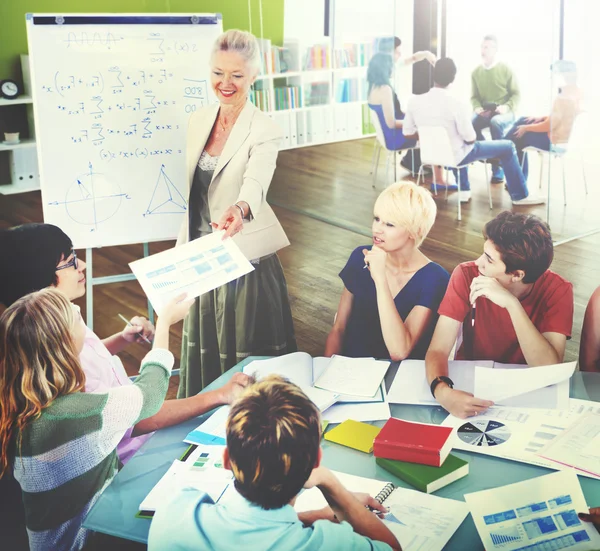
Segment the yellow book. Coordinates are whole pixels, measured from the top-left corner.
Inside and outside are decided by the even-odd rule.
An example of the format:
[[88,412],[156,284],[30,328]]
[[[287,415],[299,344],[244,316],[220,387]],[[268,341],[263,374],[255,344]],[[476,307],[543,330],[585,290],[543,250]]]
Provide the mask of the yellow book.
[[380,432],[381,428],[368,424],[352,420],[347,420],[342,423],[325,434],[325,440],[340,444],[370,454],[373,450],[373,442],[375,438]]

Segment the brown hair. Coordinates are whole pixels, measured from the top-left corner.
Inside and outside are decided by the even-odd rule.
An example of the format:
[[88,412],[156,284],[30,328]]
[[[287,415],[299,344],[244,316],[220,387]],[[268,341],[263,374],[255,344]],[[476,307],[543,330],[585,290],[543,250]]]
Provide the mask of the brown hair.
[[11,462],[10,458],[15,450],[15,437],[21,434],[26,425],[35,419],[58,397],[76,392],[84,388],[85,378],[71,333],[74,322],[73,311],[69,300],[57,290],[44,289],[24,296],[14,303],[0,316],[0,477],[5,473]]
[[317,463],[321,435],[320,414],[317,408],[297,386],[278,376],[273,375],[248,387],[242,396],[232,405],[227,424],[227,446],[232,470],[235,477],[235,487],[242,496],[265,509],[278,509],[289,503],[300,491]]
[[486,224],[483,233],[484,237],[492,241],[499,252],[506,267],[506,274],[521,270],[525,272],[523,283],[534,283],[550,266],[553,259],[553,244],[549,226],[537,216],[513,213],[509,211],[504,211]]

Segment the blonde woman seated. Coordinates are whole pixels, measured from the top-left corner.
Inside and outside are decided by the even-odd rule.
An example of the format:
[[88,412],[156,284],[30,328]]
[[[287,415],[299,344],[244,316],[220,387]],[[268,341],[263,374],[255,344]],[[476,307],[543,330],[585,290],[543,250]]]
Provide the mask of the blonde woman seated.
[[164,400],[174,359],[168,348],[170,326],[183,319],[194,300],[174,301],[166,306],[157,323],[153,348],[143,360],[139,375],[134,384],[95,393],[84,393],[85,377],[79,358],[86,336],[86,327],[77,308],[59,290],[45,289],[22,297],[10,306],[0,318],[0,478],[13,468],[15,478],[21,486],[30,550],[81,550],[91,533],[81,523],[93,504],[118,471],[119,463],[116,448],[128,429],[139,421],[157,414]]
[[344,285],[335,321],[326,343],[325,355],[341,354],[352,357],[370,357],[402,360],[407,358],[424,359],[438,316],[437,311],[449,281],[449,272],[425,256],[419,248],[435,221],[436,205],[428,191],[411,183],[397,183],[382,191],[375,204],[372,229],[374,245],[355,248],[340,275]]

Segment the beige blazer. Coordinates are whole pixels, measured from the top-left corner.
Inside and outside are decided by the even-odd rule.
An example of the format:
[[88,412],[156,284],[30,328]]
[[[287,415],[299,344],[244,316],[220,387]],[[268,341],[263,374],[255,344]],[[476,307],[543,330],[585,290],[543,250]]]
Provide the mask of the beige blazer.
[[[208,191],[208,203],[212,221],[218,221],[226,209],[238,201],[246,201],[251,208],[252,220],[245,222],[242,230],[232,238],[250,261],[272,253],[290,244],[273,211],[266,201],[266,196],[275,168],[282,132],[275,122],[248,101],[234,125],[214,172]],[[187,149],[186,154],[188,189],[188,197],[199,158],[205,147],[218,114],[219,103],[200,109],[190,117],[187,135]],[[189,217],[185,216],[178,236],[177,245],[189,242]],[[189,210],[195,206],[188,204]]]

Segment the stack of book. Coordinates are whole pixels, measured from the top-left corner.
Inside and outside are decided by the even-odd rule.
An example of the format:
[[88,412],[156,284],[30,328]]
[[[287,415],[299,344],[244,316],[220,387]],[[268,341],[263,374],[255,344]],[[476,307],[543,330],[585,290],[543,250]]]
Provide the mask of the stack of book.
[[275,100],[275,110],[284,110],[302,107],[302,101],[301,88],[298,86],[283,86],[274,88]]
[[307,49],[303,67],[304,70],[313,70],[326,69],[330,68],[330,54],[329,45],[325,44],[322,45],[318,44]]
[[374,440],[374,454],[379,465],[401,479],[422,491],[428,493],[435,491],[467,475],[469,470],[468,462],[450,454],[452,443],[450,436],[453,431],[450,427],[405,421],[391,417]]

